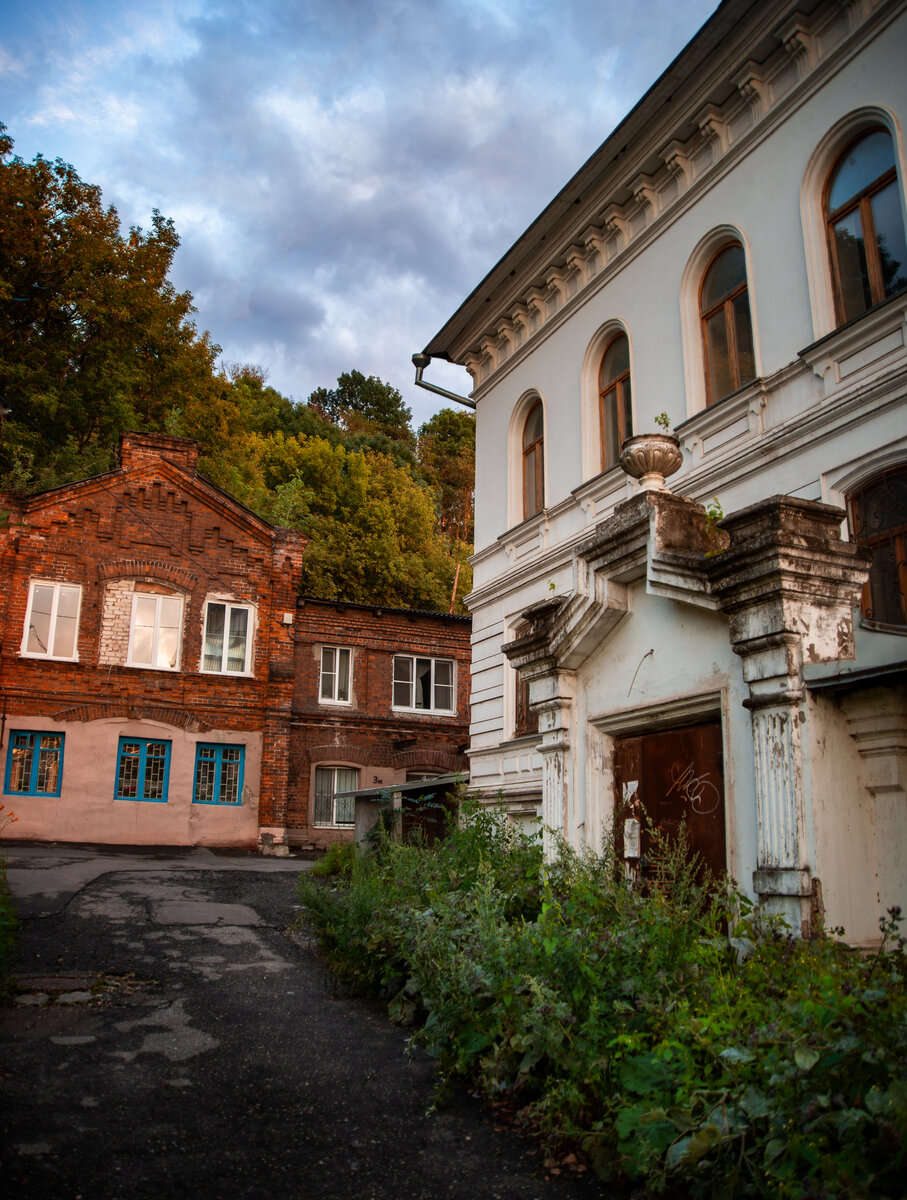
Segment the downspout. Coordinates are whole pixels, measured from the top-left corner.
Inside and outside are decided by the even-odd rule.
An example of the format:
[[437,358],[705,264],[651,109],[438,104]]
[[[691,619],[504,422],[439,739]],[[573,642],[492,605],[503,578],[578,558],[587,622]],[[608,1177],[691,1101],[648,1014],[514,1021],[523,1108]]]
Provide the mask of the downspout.
[[430,383],[423,381],[422,376],[424,371],[430,363],[432,356],[424,353],[417,353],[412,355],[412,362],[416,368],[415,385],[475,410],[476,408],[475,401]]

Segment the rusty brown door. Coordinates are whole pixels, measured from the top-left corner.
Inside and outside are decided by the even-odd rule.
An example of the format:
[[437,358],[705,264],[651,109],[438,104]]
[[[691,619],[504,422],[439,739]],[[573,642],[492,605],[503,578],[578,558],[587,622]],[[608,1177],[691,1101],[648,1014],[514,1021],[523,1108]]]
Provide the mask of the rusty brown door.
[[685,821],[691,847],[711,872],[721,876],[726,870],[725,814],[721,728],[718,720],[697,725],[620,738],[615,740],[615,807],[618,856],[625,857],[631,868],[641,867],[644,876],[651,853],[652,826],[672,840]]

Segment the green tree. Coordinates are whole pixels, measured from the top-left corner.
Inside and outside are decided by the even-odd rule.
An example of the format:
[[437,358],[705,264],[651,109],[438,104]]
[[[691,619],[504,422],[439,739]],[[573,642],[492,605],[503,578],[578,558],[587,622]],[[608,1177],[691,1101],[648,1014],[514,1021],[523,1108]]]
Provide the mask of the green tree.
[[382,436],[410,447],[414,447],[415,439],[410,425],[412,414],[397,389],[375,376],[364,376],[358,369],[340,375],[335,389],[319,388],[312,392],[308,401],[308,406],[352,436]]
[[470,544],[474,541],[475,420],[471,413],[452,409],[442,409],[419,428],[417,455],[423,474],[438,496],[439,527],[453,540]]
[[455,552],[448,539],[438,532],[431,493],[389,456],[350,450],[317,437],[296,439],[299,450],[298,468],[292,478],[276,488],[268,516],[277,523],[302,529],[310,538],[303,561],[303,592],[325,598],[445,611],[450,604],[458,562],[461,567],[458,597],[469,591],[465,549]]
[[122,235],[116,209],[103,206],[99,187],[83,182],[69,164],[37,157],[31,164],[12,154],[13,143],[0,125],[0,404],[5,411],[0,448],[0,469],[44,487],[109,467],[117,438],[123,429],[164,429],[174,407],[181,406],[183,425],[212,444],[220,434],[215,414],[227,384],[213,370],[219,348],[195,329],[191,294],[177,292],[167,277],[179,241],[172,222],[155,211],[149,233],[135,227]]

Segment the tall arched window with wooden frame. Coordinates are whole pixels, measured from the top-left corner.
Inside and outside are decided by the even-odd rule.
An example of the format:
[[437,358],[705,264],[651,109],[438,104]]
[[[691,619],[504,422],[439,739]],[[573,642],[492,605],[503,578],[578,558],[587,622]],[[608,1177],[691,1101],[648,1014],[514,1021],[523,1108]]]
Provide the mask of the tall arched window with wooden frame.
[[907,287],[907,247],[892,138],[886,129],[877,128],[863,134],[849,145],[837,158],[827,181],[824,200],[837,320],[841,324],[859,316],[870,308]]
[[632,407],[629,340],[626,334],[618,333],[609,342],[604,352],[599,373],[600,422],[602,457],[602,470],[608,470],[618,463],[622,443],[632,436]]
[[542,402],[538,400],[530,408],[523,426],[522,446],[523,466],[523,513],[524,519],[531,517],[542,510],[545,502],[544,491],[544,415]]
[[714,404],[756,378],[755,358],[744,249],[740,242],[732,242],[719,249],[710,262],[703,276],[700,292],[700,312],[706,369],[707,405]]
[[882,472],[857,487],[848,497],[848,509],[852,535],[856,543],[871,550],[873,556],[868,580],[863,592],[862,607],[864,617],[873,623],[898,627],[907,627],[907,466],[901,465]]

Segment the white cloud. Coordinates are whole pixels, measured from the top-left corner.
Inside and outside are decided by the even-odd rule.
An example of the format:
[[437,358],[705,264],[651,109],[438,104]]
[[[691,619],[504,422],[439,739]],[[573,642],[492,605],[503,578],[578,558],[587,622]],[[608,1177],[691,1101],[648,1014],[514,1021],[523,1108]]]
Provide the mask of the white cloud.
[[[254,361],[268,368],[273,385],[299,399],[353,366],[389,379],[402,389],[421,420],[440,405],[411,387],[410,354],[424,343],[689,38],[709,9],[702,0],[677,6],[666,0],[337,0],[257,0],[253,6],[236,0],[50,0],[21,8],[0,46],[0,101],[19,153],[64,157],[116,204],[125,223],[149,224],[152,207],[174,218],[182,243],[174,264],[174,285],[194,292],[200,327],[210,329],[228,361]],[[469,386],[461,371],[436,364],[430,373],[456,392]]]

